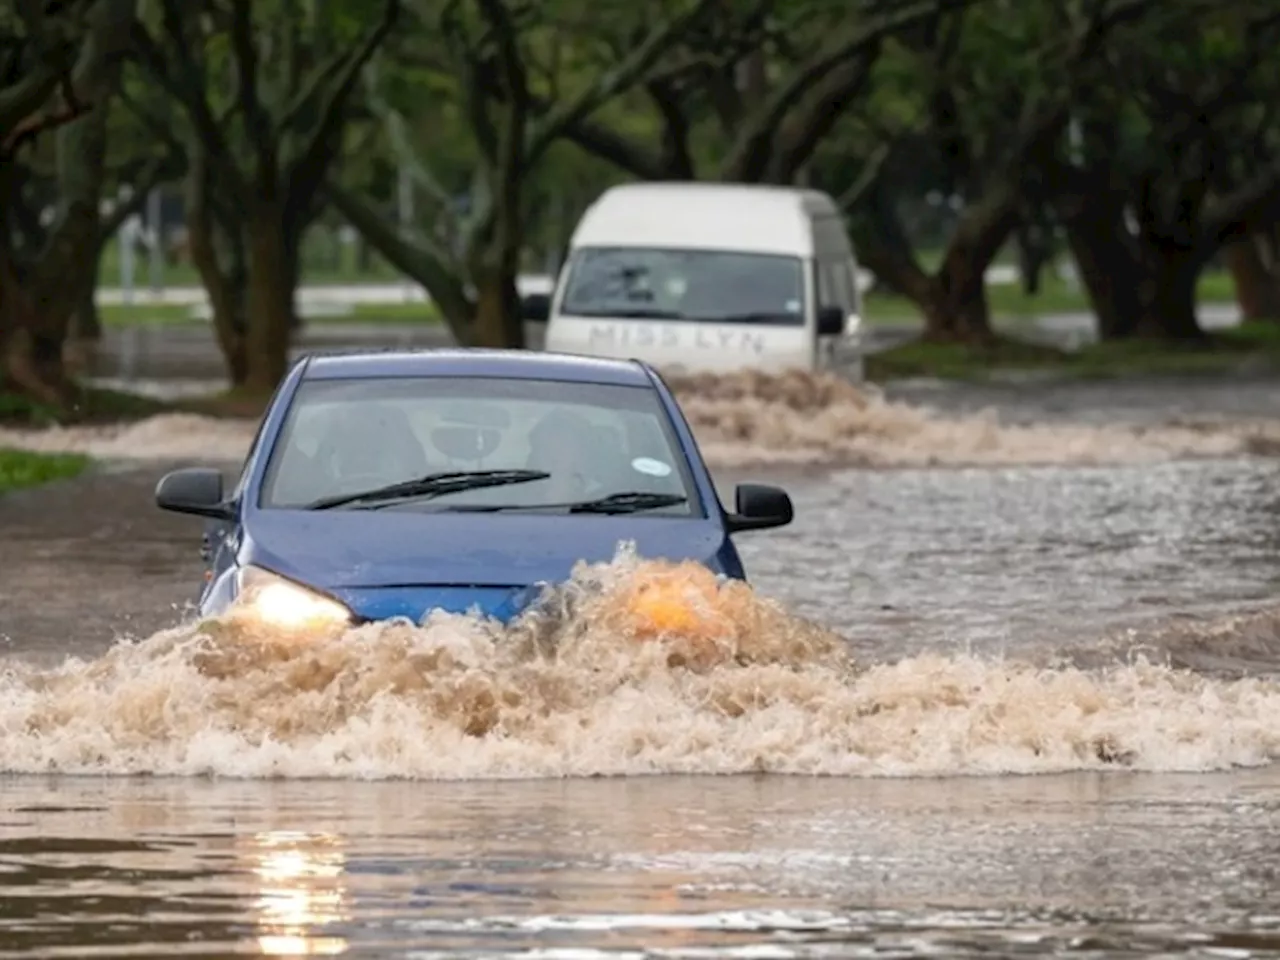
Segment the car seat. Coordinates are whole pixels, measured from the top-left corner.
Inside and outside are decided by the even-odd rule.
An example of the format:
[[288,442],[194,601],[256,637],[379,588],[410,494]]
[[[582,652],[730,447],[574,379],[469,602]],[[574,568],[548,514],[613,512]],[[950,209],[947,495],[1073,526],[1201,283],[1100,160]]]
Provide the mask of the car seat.
[[355,407],[339,410],[328,425],[319,444],[316,457],[320,467],[336,479],[356,474],[378,474],[386,477],[388,482],[420,476],[429,472],[429,466],[421,444],[405,413],[394,406],[361,404]]

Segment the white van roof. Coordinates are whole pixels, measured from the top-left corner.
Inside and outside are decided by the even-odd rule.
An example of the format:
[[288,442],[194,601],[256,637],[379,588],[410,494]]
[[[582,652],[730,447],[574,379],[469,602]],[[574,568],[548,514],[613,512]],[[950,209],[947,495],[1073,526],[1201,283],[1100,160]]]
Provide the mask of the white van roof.
[[602,193],[583,215],[572,237],[571,246],[615,246],[714,249],[809,256],[814,254],[813,219],[841,216],[833,199],[823,191],[775,186],[695,182],[644,182],[615,186]]

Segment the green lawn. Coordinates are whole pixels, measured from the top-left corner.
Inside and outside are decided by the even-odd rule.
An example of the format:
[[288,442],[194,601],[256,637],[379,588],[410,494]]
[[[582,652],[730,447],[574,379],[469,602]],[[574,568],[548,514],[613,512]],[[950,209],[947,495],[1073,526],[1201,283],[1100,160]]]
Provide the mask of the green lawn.
[[[1035,297],[1025,296],[1020,285],[989,285],[987,292],[991,312],[994,319],[1031,319],[1048,314],[1082,312],[1091,312],[1089,301],[1083,291],[1070,286],[1055,275],[1045,274],[1041,290]],[[868,323],[890,323],[919,318],[919,311],[911,301],[898,297],[872,295],[867,297],[864,305]],[[1198,300],[1202,304],[1234,303],[1234,288],[1230,275],[1222,270],[1202,274],[1198,287]]]
[[77,454],[45,454],[0,448],[0,494],[19,489],[37,486],[54,480],[69,479],[79,475],[87,469],[91,462],[90,458]]
[[[362,271],[356,262],[353,247],[341,248],[334,257],[334,241],[322,231],[312,231],[304,244],[303,280],[307,283],[393,283],[401,279],[401,273],[375,253],[371,257],[370,270]],[[98,278],[99,285],[113,288],[121,285],[121,269],[118,244],[113,240],[105,246],[99,263]],[[163,264],[161,279],[164,286],[191,286],[200,284],[199,274],[189,263]],[[134,258],[133,281],[138,288],[148,287],[151,278],[149,254],[140,249]]]
[[[334,316],[324,315],[307,318],[310,323],[439,323],[442,319],[433,305],[424,303],[389,303],[385,304],[353,304],[350,314]],[[158,324],[183,324],[208,327],[209,321],[195,317],[191,306],[159,304],[103,305],[99,311],[103,324],[109,326],[142,326]]]
[[1147,341],[1095,343],[1073,352],[1007,338],[990,347],[929,343],[915,341],[866,358],[866,376],[879,382],[908,377],[926,377],[959,380],[983,380],[1012,371],[1030,371],[1063,375],[1076,379],[1112,379],[1132,376],[1222,374],[1244,371],[1271,372],[1280,371],[1280,322],[1256,321],[1218,332],[1202,343],[1188,344]]

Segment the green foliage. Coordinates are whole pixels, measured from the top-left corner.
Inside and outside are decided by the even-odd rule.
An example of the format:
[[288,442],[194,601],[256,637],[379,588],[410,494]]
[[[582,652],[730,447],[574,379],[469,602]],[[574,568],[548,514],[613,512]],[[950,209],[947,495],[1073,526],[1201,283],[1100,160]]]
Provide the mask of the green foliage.
[[32,487],[59,480],[72,479],[85,471],[92,462],[88,457],[77,454],[45,454],[0,448],[0,495],[15,490]]

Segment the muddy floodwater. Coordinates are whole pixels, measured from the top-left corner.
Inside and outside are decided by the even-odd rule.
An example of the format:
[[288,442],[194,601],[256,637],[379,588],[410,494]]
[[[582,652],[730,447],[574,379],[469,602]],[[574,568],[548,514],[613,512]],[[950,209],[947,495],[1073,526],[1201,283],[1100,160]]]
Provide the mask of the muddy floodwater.
[[[198,631],[183,614],[198,581],[198,522],[156,514],[148,500],[159,472],[202,451],[230,467],[248,429],[160,420],[130,432],[0,437],[37,448],[90,449],[107,458],[93,478],[0,500],[5,562],[0,574],[0,957],[300,956],[581,958],[684,957],[1259,957],[1280,955],[1280,501],[1280,460],[1274,456],[1280,386],[1260,383],[899,389],[904,408],[858,408],[788,421],[779,404],[740,400],[773,428],[784,463],[764,463],[761,434],[744,435],[724,394],[690,397],[690,411],[726,490],[746,476],[785,482],[797,505],[792,527],[739,538],[758,595],[714,595],[705,617],[676,637],[649,638],[632,602],[640,581],[703,591],[695,575],[624,556],[579,577],[576,622],[556,625],[549,653],[521,634],[458,617],[289,642]],[[823,466],[811,453],[835,448],[856,462]]]

